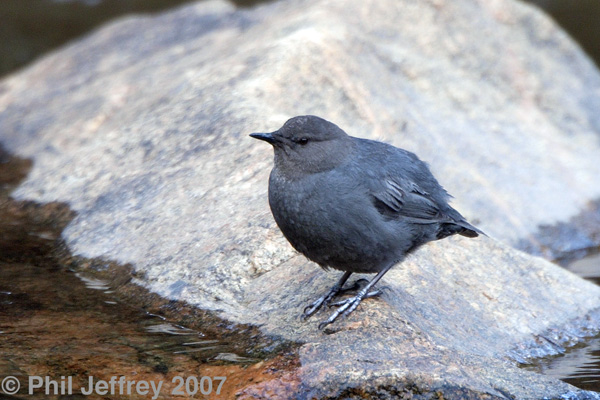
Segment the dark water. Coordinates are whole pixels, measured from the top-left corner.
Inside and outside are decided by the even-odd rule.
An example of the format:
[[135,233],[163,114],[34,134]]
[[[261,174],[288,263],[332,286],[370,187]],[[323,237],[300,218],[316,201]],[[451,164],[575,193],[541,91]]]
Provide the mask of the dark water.
[[600,390],[600,337],[598,336],[581,344],[569,348],[565,354],[555,357],[538,360],[532,364],[524,366],[524,368],[557,378],[582,389],[599,392]]
[[[560,355],[533,360],[531,364],[522,365],[523,368],[541,373],[557,378],[582,389],[593,391],[600,392],[600,334],[567,349],[565,353]],[[582,259],[573,262],[565,267],[580,276],[600,285],[600,252],[595,252]]]

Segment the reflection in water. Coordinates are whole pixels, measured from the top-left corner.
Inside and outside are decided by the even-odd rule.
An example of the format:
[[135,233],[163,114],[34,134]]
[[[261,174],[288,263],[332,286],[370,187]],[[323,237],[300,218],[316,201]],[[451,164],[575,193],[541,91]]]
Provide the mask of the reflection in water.
[[191,335],[200,334],[191,329],[179,326],[176,326],[169,323],[162,323],[146,327],[146,331],[150,333],[160,333],[174,335]]
[[568,349],[566,353],[558,356],[535,360],[530,364],[523,367],[530,370],[560,379],[582,389],[594,391],[600,391],[600,337],[597,336],[592,339]]
[[[532,360],[530,364],[520,365],[525,369],[537,372],[560,379],[579,388],[592,391],[600,391],[600,334],[596,336],[567,349],[563,354]],[[596,283],[600,285],[600,253],[597,253],[571,263],[565,267],[580,276]]]
[[244,363],[253,362],[257,362],[257,360],[246,357],[243,357],[233,353],[220,353],[214,358],[217,360],[222,360],[232,362]]
[[110,288],[108,282],[101,280],[97,279],[93,279],[84,277],[81,273],[75,273],[75,274],[78,278],[82,280],[86,287],[90,289],[103,291],[106,293],[111,293]]

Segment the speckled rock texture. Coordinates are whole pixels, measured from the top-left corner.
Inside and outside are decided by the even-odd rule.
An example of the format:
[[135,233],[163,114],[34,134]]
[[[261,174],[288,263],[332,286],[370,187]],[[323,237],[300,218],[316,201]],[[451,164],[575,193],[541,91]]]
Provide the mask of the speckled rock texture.
[[[293,378],[243,392],[246,398],[265,398],[276,392],[292,398],[395,398],[426,398],[443,394],[447,398],[583,398],[589,396],[564,383],[516,368],[516,360],[554,352],[599,328],[600,288],[516,247],[546,256],[599,244],[600,227],[590,223],[583,232],[568,223],[589,213],[596,219],[600,194],[600,73],[575,44],[543,14],[521,3],[505,0],[353,1],[284,1],[241,11],[222,1],[203,2],[157,16],[124,18],[50,55],[0,83],[0,141],[10,151],[33,160],[32,172],[13,196],[42,202],[63,201],[78,214],[62,235],[74,254],[130,263],[136,271],[136,282],[163,296],[215,311],[230,321],[259,324],[265,333],[300,342],[301,368]],[[381,298],[367,300],[350,316],[323,333],[316,328],[326,311],[304,322],[299,319],[302,308],[336,281],[339,273],[324,272],[293,251],[274,224],[267,205],[267,179],[273,151],[246,136],[249,132],[275,130],[290,116],[314,113],[336,123],[351,135],[379,139],[418,153],[454,198],[453,204],[465,217],[490,235],[476,239],[453,238],[427,245],[389,273],[380,284],[388,288]],[[569,234],[542,241],[540,227],[564,226]]]

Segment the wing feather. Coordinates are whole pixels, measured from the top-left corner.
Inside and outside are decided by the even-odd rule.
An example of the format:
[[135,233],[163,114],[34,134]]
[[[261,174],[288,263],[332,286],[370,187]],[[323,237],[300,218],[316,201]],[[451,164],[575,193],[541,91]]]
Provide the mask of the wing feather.
[[385,216],[391,218],[403,217],[412,220],[410,222],[426,224],[450,221],[444,215],[434,200],[430,197],[428,193],[420,188],[416,183],[408,181],[400,182],[396,180],[386,179],[383,190],[373,194],[374,203],[379,212]]

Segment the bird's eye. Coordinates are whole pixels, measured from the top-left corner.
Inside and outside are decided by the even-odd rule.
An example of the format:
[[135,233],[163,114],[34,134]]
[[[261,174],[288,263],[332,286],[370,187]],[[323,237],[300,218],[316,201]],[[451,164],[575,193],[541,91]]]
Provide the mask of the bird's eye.
[[305,137],[301,137],[296,140],[296,141],[298,144],[303,145],[307,144],[309,140],[307,140],[309,139]]

